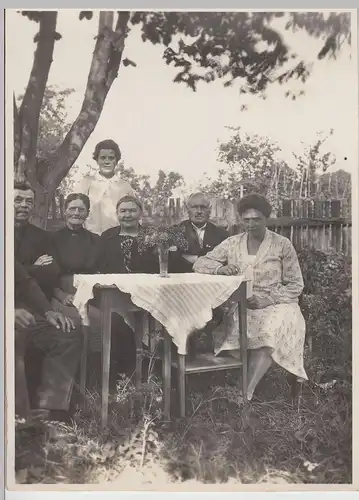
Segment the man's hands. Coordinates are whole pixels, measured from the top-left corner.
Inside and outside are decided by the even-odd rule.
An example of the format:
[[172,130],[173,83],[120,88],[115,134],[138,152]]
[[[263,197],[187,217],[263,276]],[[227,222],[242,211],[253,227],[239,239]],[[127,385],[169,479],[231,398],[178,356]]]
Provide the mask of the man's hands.
[[54,311],[48,311],[45,313],[45,317],[48,322],[56,328],[68,332],[74,329],[75,329],[75,325],[71,318],[66,317],[62,313]]
[[50,256],[46,254],[45,254],[41,256],[35,261],[34,266],[45,266],[51,264],[53,261],[53,257]]
[[231,264],[220,267],[217,271],[217,275],[222,275],[231,276],[238,275],[239,271],[238,267],[232,264]]
[[[45,317],[48,322],[56,328],[68,332],[75,328],[75,325],[71,318],[66,317],[62,313],[54,311],[48,311],[45,313]],[[24,309],[15,309],[15,326],[19,328],[25,329],[35,325],[36,323],[35,317],[29,312]]]
[[273,302],[268,298],[264,298],[253,295],[253,296],[247,299],[247,307],[250,309],[263,309],[271,305],[273,305]]
[[21,328],[29,328],[29,327],[34,325],[35,323],[35,319],[33,315],[31,313],[24,309],[15,309],[15,326]]

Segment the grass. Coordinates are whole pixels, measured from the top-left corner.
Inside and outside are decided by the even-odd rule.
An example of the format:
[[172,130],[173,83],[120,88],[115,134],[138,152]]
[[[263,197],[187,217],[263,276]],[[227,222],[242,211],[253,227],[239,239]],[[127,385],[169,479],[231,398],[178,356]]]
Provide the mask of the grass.
[[[78,408],[72,425],[59,427],[63,436],[52,439],[51,426],[40,423],[30,426],[18,422],[16,429],[16,469],[18,482],[54,484],[113,483],[120,489],[128,482],[139,485],[195,481],[206,483],[293,483],[344,484],[352,482],[351,456],[352,450],[352,394],[350,362],[327,366],[327,357],[319,358],[306,352],[306,366],[310,382],[303,385],[303,393],[299,404],[292,405],[285,373],[275,366],[260,383],[255,400],[245,406],[240,400],[237,373],[192,375],[188,380],[188,417],[183,420],[174,418],[169,426],[161,421],[162,396],[161,387],[152,365],[147,381],[140,390],[135,390],[131,378],[121,375],[115,390],[111,393],[109,423],[106,433],[100,433],[100,396],[96,388],[87,394],[86,407]],[[336,382],[326,383],[329,375]]]

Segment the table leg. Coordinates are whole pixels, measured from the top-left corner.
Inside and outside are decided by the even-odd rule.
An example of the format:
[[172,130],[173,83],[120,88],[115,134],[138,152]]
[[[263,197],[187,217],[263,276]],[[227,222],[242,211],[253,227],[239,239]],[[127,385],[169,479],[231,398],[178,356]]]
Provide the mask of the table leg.
[[248,378],[247,372],[248,368],[247,336],[247,291],[246,282],[243,282],[240,287],[239,311],[240,315],[239,317],[240,329],[240,347],[242,366],[242,387],[243,397],[246,402],[247,398]]
[[111,338],[111,296],[109,292],[105,290],[102,290],[101,297],[101,322],[102,344],[102,396],[101,419],[101,426],[103,430],[107,426],[108,418],[109,385],[110,369]]
[[142,367],[143,357],[142,338],[143,316],[143,312],[135,312],[135,330],[134,335],[135,333],[136,353],[136,387],[139,388],[142,382]]
[[178,384],[180,403],[180,415],[183,419],[186,415],[186,383],[185,364],[186,356],[184,355],[178,354]]
[[171,394],[171,346],[172,340],[170,336],[163,327],[164,340],[163,338],[164,345],[163,360],[162,370],[163,370],[164,406],[164,416],[166,421],[170,421]]

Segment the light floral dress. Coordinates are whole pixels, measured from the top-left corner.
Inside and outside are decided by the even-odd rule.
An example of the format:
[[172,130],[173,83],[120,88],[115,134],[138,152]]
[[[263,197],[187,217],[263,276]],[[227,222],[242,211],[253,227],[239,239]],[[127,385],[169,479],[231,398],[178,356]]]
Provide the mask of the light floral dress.
[[[296,252],[290,240],[267,229],[265,236],[256,255],[252,256],[248,254],[247,243],[247,232],[226,239],[205,256],[199,258],[192,268],[197,273],[215,274],[222,265],[232,264],[238,266],[240,274],[244,275],[250,280],[249,287],[249,295],[255,295],[261,297],[269,297],[274,304],[262,309],[252,310],[248,309],[247,317],[248,339],[248,349],[254,349],[264,347],[270,347],[272,359],[286,370],[303,379],[308,379],[303,364],[303,355],[305,336],[305,321],[298,304],[298,299],[303,289],[303,279]],[[224,350],[234,350],[239,349],[238,323],[233,312],[225,335],[214,332],[216,350],[216,354]]]

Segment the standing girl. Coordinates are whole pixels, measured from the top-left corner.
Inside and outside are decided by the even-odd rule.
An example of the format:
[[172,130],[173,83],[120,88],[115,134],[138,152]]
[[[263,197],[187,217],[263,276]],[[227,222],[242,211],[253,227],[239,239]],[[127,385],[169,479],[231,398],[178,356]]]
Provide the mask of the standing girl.
[[76,190],[77,192],[85,194],[89,197],[91,205],[91,211],[85,224],[86,229],[99,235],[108,229],[117,225],[118,221],[116,211],[116,205],[119,199],[127,195],[134,195],[134,191],[128,182],[120,178],[115,169],[121,157],[121,153],[118,144],[112,140],[105,140],[98,143],[93,154],[93,159],[97,162],[98,170],[95,174],[89,174],[84,176]]

